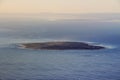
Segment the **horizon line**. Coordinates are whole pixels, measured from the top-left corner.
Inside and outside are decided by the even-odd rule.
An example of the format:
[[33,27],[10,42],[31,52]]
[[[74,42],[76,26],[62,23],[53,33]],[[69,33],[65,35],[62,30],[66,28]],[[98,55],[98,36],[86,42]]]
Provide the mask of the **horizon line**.
[[103,13],[102,12],[98,13],[54,13],[50,12],[52,13],[48,12],[42,12],[40,13],[0,13],[0,15],[15,15],[13,14],[18,15],[36,15],[43,14],[56,15],[78,15],[82,14],[80,15],[85,14],[120,14],[120,12],[116,13],[118,12],[114,12],[110,13],[109,12]]

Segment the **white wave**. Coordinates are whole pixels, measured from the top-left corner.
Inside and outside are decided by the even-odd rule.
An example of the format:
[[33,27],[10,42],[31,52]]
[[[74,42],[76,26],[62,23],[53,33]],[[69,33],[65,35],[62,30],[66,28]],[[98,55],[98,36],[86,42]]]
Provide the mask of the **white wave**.
[[114,45],[105,44],[102,44],[97,42],[93,42],[85,41],[81,41],[83,42],[94,45],[98,46],[102,46],[108,49],[114,49],[118,47]]
[[108,49],[115,49],[117,46],[104,44],[95,44],[98,46],[102,46]]
[[17,48],[22,49],[27,49],[25,48],[27,47],[22,44],[16,44],[17,46]]

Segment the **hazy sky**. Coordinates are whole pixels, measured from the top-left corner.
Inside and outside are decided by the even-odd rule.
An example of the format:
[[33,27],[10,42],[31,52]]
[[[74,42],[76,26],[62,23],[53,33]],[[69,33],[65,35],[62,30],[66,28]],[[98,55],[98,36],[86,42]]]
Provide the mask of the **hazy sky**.
[[0,0],[0,13],[120,13],[120,0]]

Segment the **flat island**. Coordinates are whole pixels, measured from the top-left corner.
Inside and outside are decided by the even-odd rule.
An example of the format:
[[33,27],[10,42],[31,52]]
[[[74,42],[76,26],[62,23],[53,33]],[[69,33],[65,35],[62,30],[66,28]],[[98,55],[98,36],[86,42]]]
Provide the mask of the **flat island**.
[[21,45],[25,47],[23,48],[34,49],[48,50],[94,50],[105,49],[105,47],[101,46],[93,45],[83,42],[41,42],[39,43],[24,43]]

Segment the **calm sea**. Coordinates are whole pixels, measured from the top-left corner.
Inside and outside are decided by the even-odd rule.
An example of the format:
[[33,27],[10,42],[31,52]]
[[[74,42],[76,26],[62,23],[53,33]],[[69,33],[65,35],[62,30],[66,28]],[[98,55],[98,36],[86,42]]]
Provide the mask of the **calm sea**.
[[[64,18],[60,18],[52,17],[53,18],[47,16],[49,19],[38,18],[34,16],[35,18],[28,16],[30,17],[23,17],[25,18],[17,17],[1,17],[0,20],[0,80],[120,80],[120,15],[118,14],[113,14],[109,15],[96,15],[88,16],[87,14],[87,18],[84,14],[84,16],[86,18],[82,18],[78,15],[74,17],[69,18],[70,15],[64,15],[68,17]],[[92,42],[92,44],[103,45],[107,47],[109,49],[101,50],[41,50],[23,49],[16,46],[19,43],[37,42],[41,42],[45,41],[73,41]]]

